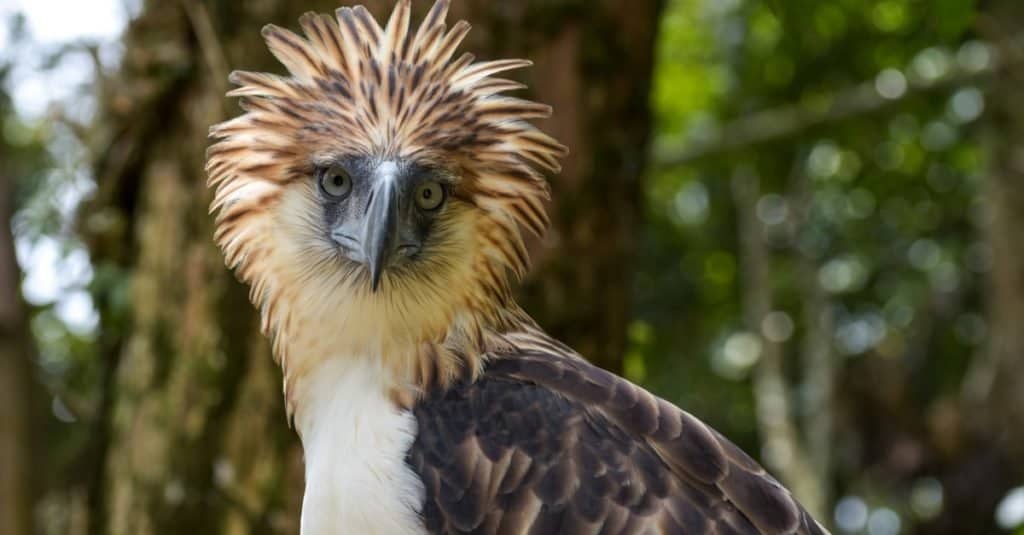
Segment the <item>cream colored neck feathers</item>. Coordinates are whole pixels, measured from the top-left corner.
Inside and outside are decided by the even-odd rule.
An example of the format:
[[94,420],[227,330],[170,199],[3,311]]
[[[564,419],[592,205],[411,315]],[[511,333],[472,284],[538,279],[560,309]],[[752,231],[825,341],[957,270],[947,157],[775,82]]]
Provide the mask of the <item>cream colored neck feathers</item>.
[[500,345],[500,333],[519,312],[509,299],[501,268],[493,266],[491,245],[478,237],[488,235],[488,221],[472,208],[453,201],[445,220],[446,230],[438,233],[443,241],[434,245],[434,251],[409,268],[385,274],[380,291],[371,292],[363,266],[353,265],[325,242],[315,215],[319,210],[312,186],[296,185],[285,191],[264,227],[265,254],[256,286],[266,291],[262,312],[265,331],[273,338],[275,355],[284,371],[286,397],[290,413],[300,408],[302,382],[329,359],[376,359],[390,384],[385,385],[397,403],[408,406],[424,389],[447,384],[458,377],[478,373],[487,346]]

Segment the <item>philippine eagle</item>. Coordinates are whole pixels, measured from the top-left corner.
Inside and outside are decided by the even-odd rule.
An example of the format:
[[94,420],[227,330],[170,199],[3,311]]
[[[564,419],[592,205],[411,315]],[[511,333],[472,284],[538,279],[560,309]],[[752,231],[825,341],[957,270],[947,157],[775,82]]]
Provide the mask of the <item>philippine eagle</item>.
[[737,447],[691,415],[626,380],[590,365],[570,348],[545,334],[513,300],[511,284],[525,274],[529,262],[520,229],[541,235],[548,226],[546,173],[555,173],[567,149],[527,121],[550,116],[550,107],[502,94],[524,86],[493,75],[531,64],[523,59],[476,62],[471,54],[454,55],[470,27],[464,20],[446,27],[449,0],[438,0],[418,29],[410,29],[411,2],[400,0],[383,28],[362,6],[339,8],[334,17],[309,12],[299,20],[304,37],[271,24],[262,30],[268,46],[290,75],[235,71],[230,78],[245,114],[212,127],[207,169],[217,214],[215,238],[229,265],[248,284],[283,373],[286,405],[304,446],[307,479],[300,524],[303,534],[544,533],[593,534],[672,533],[824,533],[790,493]]

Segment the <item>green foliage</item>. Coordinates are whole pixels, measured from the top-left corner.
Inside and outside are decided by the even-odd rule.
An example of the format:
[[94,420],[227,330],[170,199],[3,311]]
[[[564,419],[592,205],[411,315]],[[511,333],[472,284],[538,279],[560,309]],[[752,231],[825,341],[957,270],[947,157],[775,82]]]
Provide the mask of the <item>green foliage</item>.
[[[976,7],[971,0],[870,0],[702,1],[671,0],[663,20],[653,101],[658,124],[656,155],[711,139],[720,128],[755,111],[774,109],[825,110],[855,97],[857,88],[874,89],[894,101],[873,112],[805,128],[773,141],[705,157],[681,167],[656,169],[647,192],[649,227],[641,248],[642,268],[636,279],[636,315],[642,328],[627,363],[647,385],[713,423],[751,452],[760,452],[750,380],[757,359],[731,364],[728,356],[744,344],[742,273],[751,268],[741,264],[731,180],[739,168],[754,170],[762,184],[757,213],[770,252],[771,290],[777,309],[794,324],[783,345],[788,374],[794,386],[797,422],[806,408],[798,395],[809,387],[801,361],[811,318],[803,317],[807,284],[821,284],[836,320],[830,338],[841,380],[837,392],[845,414],[835,432],[837,463],[833,480],[840,494],[887,496],[871,505],[901,509],[905,526],[930,521],[907,506],[913,480],[874,478],[866,471],[873,465],[941,479],[950,459],[938,460],[935,439],[921,424],[963,389],[968,369],[984,342],[986,325],[980,299],[992,258],[977,229],[988,216],[979,192],[986,161],[975,124],[985,106],[984,88],[968,82],[929,92],[918,89],[984,64],[990,49],[971,39]],[[936,457],[899,468],[880,455],[901,439]],[[888,374],[894,392],[880,394],[877,374]],[[857,423],[873,419],[885,422],[868,429]],[[812,280],[801,269],[801,261],[813,265]]]

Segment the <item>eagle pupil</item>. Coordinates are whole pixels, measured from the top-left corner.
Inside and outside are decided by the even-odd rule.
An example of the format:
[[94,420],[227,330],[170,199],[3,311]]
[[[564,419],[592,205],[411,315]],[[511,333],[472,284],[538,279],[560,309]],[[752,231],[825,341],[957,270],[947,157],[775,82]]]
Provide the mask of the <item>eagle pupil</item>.
[[430,211],[437,209],[444,200],[444,191],[441,185],[435,182],[428,182],[421,185],[415,192],[417,205],[423,210]]

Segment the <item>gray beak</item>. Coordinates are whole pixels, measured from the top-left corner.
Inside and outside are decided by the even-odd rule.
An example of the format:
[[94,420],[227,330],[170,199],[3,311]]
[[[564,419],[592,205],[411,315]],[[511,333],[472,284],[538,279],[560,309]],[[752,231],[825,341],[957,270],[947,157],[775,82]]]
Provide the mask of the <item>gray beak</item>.
[[394,181],[391,176],[378,176],[373,187],[373,191],[367,206],[363,240],[362,239],[363,255],[366,259],[371,278],[371,285],[374,292],[378,290],[383,272],[391,259],[398,230],[398,197]]

